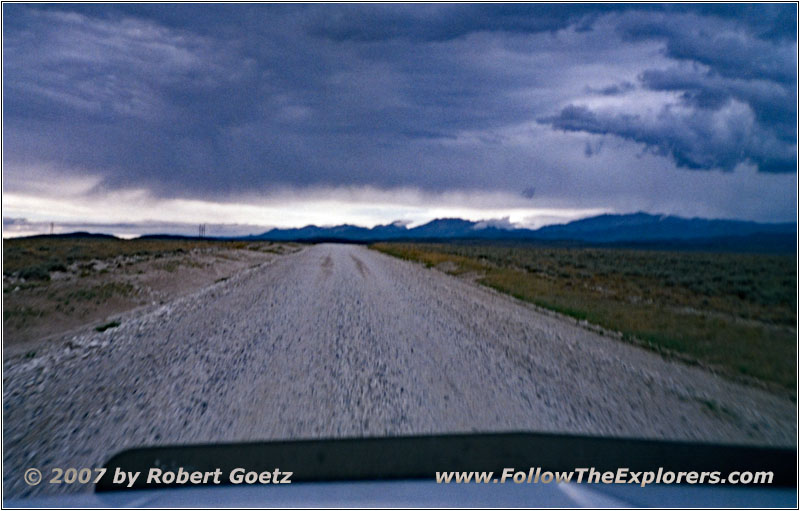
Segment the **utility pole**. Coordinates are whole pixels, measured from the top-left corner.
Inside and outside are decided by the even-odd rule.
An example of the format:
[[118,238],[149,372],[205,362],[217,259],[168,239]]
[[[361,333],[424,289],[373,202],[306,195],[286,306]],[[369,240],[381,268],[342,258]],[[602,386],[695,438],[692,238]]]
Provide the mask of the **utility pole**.
[[204,238],[206,233],[206,224],[199,224],[198,228],[199,236],[200,238]]
[[54,222],[51,222],[50,225],[50,235],[53,235],[54,233]]

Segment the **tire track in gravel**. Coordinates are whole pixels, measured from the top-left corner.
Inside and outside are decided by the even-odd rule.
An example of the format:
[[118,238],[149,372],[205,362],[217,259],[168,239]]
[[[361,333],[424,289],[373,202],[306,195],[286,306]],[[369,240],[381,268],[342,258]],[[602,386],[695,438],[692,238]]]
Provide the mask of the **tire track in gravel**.
[[115,452],[128,447],[157,444],[484,431],[526,430],[795,446],[795,403],[760,390],[749,388],[590,331],[473,284],[357,246],[323,244],[281,258],[142,315],[103,333],[87,332],[30,359],[19,357],[4,361],[4,488],[9,496],[20,496],[53,488],[25,486],[20,476],[26,467],[97,467]]

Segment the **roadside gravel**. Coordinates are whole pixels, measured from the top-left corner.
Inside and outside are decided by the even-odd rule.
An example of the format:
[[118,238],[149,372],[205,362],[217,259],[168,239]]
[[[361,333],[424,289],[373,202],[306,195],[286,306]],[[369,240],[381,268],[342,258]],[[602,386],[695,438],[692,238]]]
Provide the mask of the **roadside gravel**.
[[17,356],[4,360],[4,488],[6,498],[53,490],[46,483],[29,489],[21,479],[25,468],[97,467],[116,452],[128,447],[159,444],[462,432],[523,430],[795,446],[796,403],[761,390],[747,387],[599,334],[476,285],[357,246],[325,244],[279,258],[126,321],[118,328],[74,336],[31,358]]

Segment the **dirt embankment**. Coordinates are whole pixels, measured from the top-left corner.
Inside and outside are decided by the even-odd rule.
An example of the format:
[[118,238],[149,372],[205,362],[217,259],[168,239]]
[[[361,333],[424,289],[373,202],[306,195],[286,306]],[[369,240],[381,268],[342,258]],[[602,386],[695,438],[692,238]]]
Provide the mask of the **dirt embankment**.
[[[211,284],[225,280],[243,269],[250,268],[299,249],[296,245],[267,243],[210,243],[175,247],[164,241],[162,249],[145,250],[106,257],[103,250],[97,250],[100,256],[68,263],[51,264],[52,272],[45,269],[41,276],[29,270],[5,272],[3,280],[4,317],[3,322],[5,357],[25,352],[32,356],[52,339],[73,333],[87,327],[102,329],[112,327],[133,310],[157,306]],[[71,240],[65,239],[61,243],[69,244]]]

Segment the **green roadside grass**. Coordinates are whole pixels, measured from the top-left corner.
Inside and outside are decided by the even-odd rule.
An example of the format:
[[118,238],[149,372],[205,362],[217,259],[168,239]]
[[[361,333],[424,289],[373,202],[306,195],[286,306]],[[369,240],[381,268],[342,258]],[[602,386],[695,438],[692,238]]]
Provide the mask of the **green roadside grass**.
[[453,275],[472,274],[479,283],[527,302],[621,333],[624,339],[660,352],[678,355],[685,360],[697,362],[739,379],[761,382],[772,388],[784,389],[793,395],[796,384],[796,286],[795,255],[707,254],[609,249],[560,248],[496,245],[380,243],[370,247],[387,254],[439,268]]

